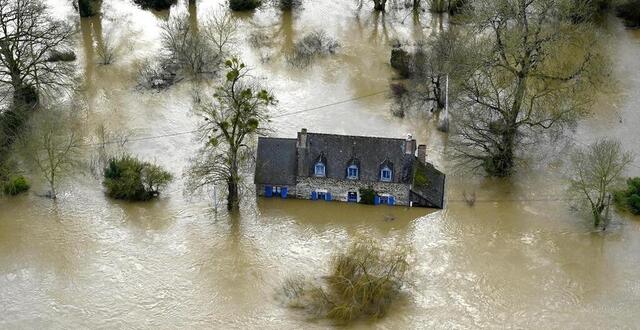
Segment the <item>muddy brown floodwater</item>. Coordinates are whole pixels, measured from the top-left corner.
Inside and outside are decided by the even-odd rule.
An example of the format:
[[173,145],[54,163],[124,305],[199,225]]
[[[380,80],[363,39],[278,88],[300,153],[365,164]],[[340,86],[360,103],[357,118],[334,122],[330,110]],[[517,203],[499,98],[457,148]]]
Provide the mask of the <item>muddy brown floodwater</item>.
[[[320,202],[247,199],[237,220],[215,212],[208,196],[184,198],[179,178],[158,201],[143,204],[118,202],[105,198],[99,182],[90,176],[77,176],[62,185],[59,201],[55,202],[31,194],[0,201],[0,328],[323,328],[329,325],[309,320],[284,306],[275,292],[288,274],[312,274],[327,266],[327,258],[357,234],[381,238],[386,244],[410,244],[415,252],[409,298],[376,324],[358,323],[353,327],[406,328],[640,328],[640,218],[618,214],[606,233],[594,233],[581,215],[568,207],[561,173],[562,157],[553,155],[508,181],[458,174],[448,177],[446,210],[373,207]],[[272,125],[274,135],[291,136],[303,126],[312,131],[401,137],[410,132],[429,145],[429,158],[448,173],[445,138],[423,121],[393,118],[389,113],[390,101],[385,93],[295,115],[284,114],[387,90],[393,74],[387,63],[391,41],[395,38],[411,40],[439,28],[443,22],[424,13],[414,17],[404,10],[393,10],[385,16],[373,14],[368,4],[358,11],[356,1],[307,1],[301,10],[283,15],[271,8],[240,17],[243,28],[237,50],[274,91],[280,101]],[[145,12],[126,0],[104,0],[103,17],[79,20],[66,0],[51,0],[56,14],[78,25],[77,52],[84,83],[76,95],[88,132],[101,123],[139,137],[193,130],[197,122],[190,112],[193,86],[186,81],[160,93],[135,89],[136,66],[159,49],[159,22],[181,11],[197,12],[199,20],[220,7],[221,1],[200,1],[190,11],[182,1],[168,13]],[[605,28],[619,89],[597,103],[593,116],[581,122],[573,138],[586,144],[603,135],[621,138],[625,147],[640,156],[640,33],[626,30],[613,17]],[[126,149],[146,159],[153,160],[180,176],[197,144],[190,135],[130,142]],[[342,44],[336,55],[320,59],[307,68],[293,69],[283,59],[294,41],[313,29],[324,29]],[[110,66],[97,66],[95,45],[111,33],[129,41],[120,48],[116,61]],[[248,46],[247,35],[258,31],[270,35],[273,43],[259,49]],[[476,205],[470,208],[461,200],[464,191],[477,193]],[[638,160],[627,174],[640,175]],[[46,188],[36,181],[34,191]]]

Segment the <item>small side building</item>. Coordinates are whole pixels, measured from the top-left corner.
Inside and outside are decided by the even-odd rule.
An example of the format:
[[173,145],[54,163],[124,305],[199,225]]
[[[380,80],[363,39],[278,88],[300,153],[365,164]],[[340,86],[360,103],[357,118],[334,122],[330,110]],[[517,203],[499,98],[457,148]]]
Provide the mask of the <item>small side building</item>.
[[316,200],[353,202],[366,202],[378,205],[382,204],[442,208],[444,203],[445,175],[426,161],[426,149],[424,145],[416,146],[416,140],[410,137],[403,139],[312,133],[303,128],[294,139],[263,137],[259,138],[256,162],[255,183],[258,195],[266,197],[293,198]]

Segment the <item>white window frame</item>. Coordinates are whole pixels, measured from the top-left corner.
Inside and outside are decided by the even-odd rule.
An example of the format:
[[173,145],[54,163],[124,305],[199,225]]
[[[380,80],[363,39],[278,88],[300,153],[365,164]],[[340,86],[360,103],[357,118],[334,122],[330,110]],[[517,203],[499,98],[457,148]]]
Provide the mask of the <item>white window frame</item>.
[[[347,167],[347,179],[354,180],[355,180],[359,179],[359,167],[356,165],[351,165]],[[355,170],[356,175],[355,176],[351,176],[350,174],[350,170],[352,169],[356,169]]]
[[[393,172],[389,167],[385,166],[380,172],[380,181],[387,182],[392,182]],[[386,170],[389,174],[389,178],[385,178],[383,174]]]
[[[325,164],[321,162],[317,162],[314,166],[314,176],[317,177],[326,177],[326,166]],[[321,166],[322,168],[322,173],[318,173],[318,167]]]

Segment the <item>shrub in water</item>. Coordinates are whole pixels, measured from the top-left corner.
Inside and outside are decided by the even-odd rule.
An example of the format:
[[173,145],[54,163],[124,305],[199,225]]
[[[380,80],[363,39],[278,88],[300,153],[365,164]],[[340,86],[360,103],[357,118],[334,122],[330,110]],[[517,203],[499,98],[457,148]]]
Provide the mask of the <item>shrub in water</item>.
[[330,319],[342,323],[363,318],[375,319],[384,316],[392,303],[400,297],[401,289],[407,280],[405,276],[409,266],[408,261],[409,250],[399,245],[393,249],[384,249],[376,242],[369,239],[358,239],[346,252],[335,255],[331,262],[329,275],[320,277],[313,281],[308,281],[303,278],[295,278],[287,280],[283,287],[283,292],[288,301],[290,307],[302,309],[317,317]]
[[134,201],[146,201],[158,196],[161,189],[165,187],[172,179],[172,175],[161,168],[157,165],[142,161],[130,156],[121,156],[123,157],[110,159],[107,166],[104,171],[104,178],[103,185],[106,187],[108,195],[113,198]]
[[627,184],[627,189],[615,193],[614,198],[617,205],[630,211],[634,214],[640,215],[640,177],[628,179]]
[[50,53],[48,59],[47,57],[47,61],[52,62],[68,62],[75,61],[77,57],[76,58],[76,54],[72,51],[61,51],[55,50]]
[[301,40],[295,43],[291,54],[286,55],[289,63],[295,66],[302,67],[309,65],[314,58],[320,56],[331,54],[334,54],[339,45],[339,42],[322,30],[318,30],[306,34]]
[[290,10],[298,7],[301,6],[302,2],[302,0],[278,0],[278,6],[279,6],[281,10]]
[[359,189],[360,199],[360,203],[365,204],[371,205],[375,204],[375,201],[376,191],[370,187],[368,188],[361,188]]
[[178,1],[175,0],[134,0],[135,3],[139,5],[143,8],[150,8],[156,10],[165,10],[170,8],[170,7]]
[[616,14],[624,20],[626,26],[634,28],[640,28],[640,0],[629,0],[624,3],[619,5],[616,9]]
[[21,176],[16,176],[9,178],[8,182],[5,182],[3,186],[3,190],[5,194],[13,196],[27,191],[31,188],[29,184],[25,177]]
[[252,10],[260,6],[262,2],[260,1],[262,0],[229,0],[229,6],[231,10],[238,11]]

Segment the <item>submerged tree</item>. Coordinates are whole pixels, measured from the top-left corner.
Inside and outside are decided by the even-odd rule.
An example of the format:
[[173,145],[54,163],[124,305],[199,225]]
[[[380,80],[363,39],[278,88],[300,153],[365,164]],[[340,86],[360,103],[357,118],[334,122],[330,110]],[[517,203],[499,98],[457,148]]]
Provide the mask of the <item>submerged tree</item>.
[[37,92],[50,90],[68,86],[70,82],[68,78],[71,70],[67,62],[53,62],[49,56],[61,50],[70,49],[71,38],[73,31],[72,27],[56,20],[47,13],[45,5],[40,0],[0,0],[0,82],[9,86],[13,89],[14,100],[24,103],[30,103],[37,99]]
[[91,17],[96,15],[100,13],[100,9],[102,4],[102,0],[78,0],[77,3],[78,9],[81,17]]
[[571,20],[570,0],[478,0],[473,2],[470,23],[480,37],[473,47],[479,62],[473,73],[463,85],[463,96],[461,109],[456,114],[457,133],[456,150],[463,159],[485,169],[489,175],[506,176],[511,174],[515,165],[516,151],[521,150],[524,145],[541,137],[544,132],[557,132],[574,123],[577,118],[589,110],[591,87],[599,82],[606,65],[599,55],[590,28],[587,24],[574,24]]
[[32,121],[29,134],[24,135],[20,148],[20,152],[24,153],[26,160],[30,162],[46,181],[50,189],[47,196],[53,199],[57,199],[57,187],[62,178],[70,174],[79,161],[79,144],[81,140],[76,127],[71,127],[73,120],[61,110],[55,109],[48,109],[47,112],[39,113],[37,117]]
[[216,89],[212,103],[201,105],[196,108],[197,113],[205,118],[200,130],[204,146],[188,171],[190,189],[194,190],[209,185],[225,184],[227,189],[227,209],[232,210],[237,209],[239,205],[239,190],[243,176],[242,170],[247,164],[252,155],[250,151],[250,145],[254,136],[264,130],[263,125],[268,122],[267,107],[275,103],[273,95],[266,90],[249,81],[248,70],[245,65],[234,58],[225,62],[227,70],[225,83]]
[[171,18],[162,25],[162,43],[171,63],[184,72],[197,77],[203,74],[216,72],[224,57],[228,54],[231,46],[235,41],[237,26],[236,19],[227,13],[209,16],[202,27],[192,23],[189,16],[184,13]]
[[43,92],[50,92],[70,85],[71,65],[65,61],[59,61],[59,54],[63,51],[70,49],[71,37],[73,33],[73,29],[49,15],[44,4],[39,0],[0,0],[0,91],[11,100],[9,107],[0,116],[0,128],[3,132],[4,140],[0,148],[6,147],[13,141],[29,112],[37,102],[39,94]]
[[632,161],[632,155],[623,151],[618,141],[604,139],[598,141],[587,147],[578,150],[572,155],[571,162],[571,168],[573,175],[570,181],[570,188],[572,192],[587,199],[594,222],[594,226],[597,227],[602,223],[603,217],[603,212],[610,203],[610,195],[615,185],[621,181],[621,177],[625,169]]
[[385,11],[386,8],[386,4],[387,0],[373,0],[374,6],[374,10],[379,11]]

